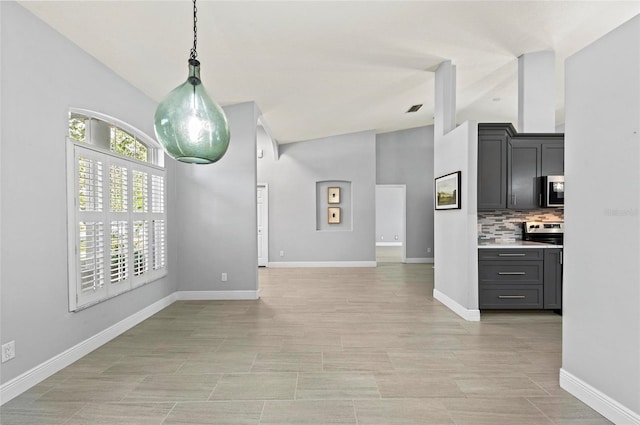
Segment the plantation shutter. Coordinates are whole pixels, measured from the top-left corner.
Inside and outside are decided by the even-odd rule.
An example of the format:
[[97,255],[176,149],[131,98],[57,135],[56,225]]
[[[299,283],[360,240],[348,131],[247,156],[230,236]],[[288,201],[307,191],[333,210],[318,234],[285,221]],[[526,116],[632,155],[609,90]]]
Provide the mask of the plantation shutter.
[[151,234],[151,244],[152,249],[151,254],[153,271],[161,270],[166,268],[166,225],[165,196],[165,180],[164,175],[152,174],[151,179],[151,215],[150,217],[152,225]]
[[74,200],[74,216],[71,222],[74,232],[72,253],[74,258],[70,263],[70,272],[75,282],[76,296],[71,305],[72,310],[87,306],[152,281],[166,274],[166,241],[165,174],[164,170],[81,145],[74,145],[74,187],[72,196]]
[[75,234],[75,248],[74,252],[77,260],[73,271],[76,277],[76,302],[81,305],[96,302],[107,294],[105,265],[106,256],[106,222],[107,218],[105,196],[108,192],[105,188],[105,177],[106,164],[103,157],[99,154],[90,150],[79,149],[75,151],[74,160],[75,173],[74,186],[74,208],[77,219],[74,224]]

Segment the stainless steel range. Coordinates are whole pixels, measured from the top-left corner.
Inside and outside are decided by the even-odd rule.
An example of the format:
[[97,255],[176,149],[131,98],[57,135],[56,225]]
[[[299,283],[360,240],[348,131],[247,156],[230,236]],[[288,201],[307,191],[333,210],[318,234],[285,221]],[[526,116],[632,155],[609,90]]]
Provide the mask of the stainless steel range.
[[564,222],[550,222],[528,221],[523,223],[523,240],[558,245],[563,245],[564,227]]

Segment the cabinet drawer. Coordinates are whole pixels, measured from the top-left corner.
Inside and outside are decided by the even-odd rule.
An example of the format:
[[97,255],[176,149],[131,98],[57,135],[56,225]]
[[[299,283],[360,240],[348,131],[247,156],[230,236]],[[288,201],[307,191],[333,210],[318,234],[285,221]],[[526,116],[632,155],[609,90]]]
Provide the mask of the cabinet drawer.
[[480,285],[479,296],[479,309],[539,309],[543,307],[543,285]]
[[507,261],[530,260],[536,260],[543,261],[543,249],[532,248],[520,249],[491,249],[485,248],[483,249],[479,249],[479,260],[502,260]]
[[489,261],[479,262],[479,283],[494,283],[498,284],[502,283],[523,284],[542,284],[544,272],[543,262],[525,261],[511,261],[507,262]]

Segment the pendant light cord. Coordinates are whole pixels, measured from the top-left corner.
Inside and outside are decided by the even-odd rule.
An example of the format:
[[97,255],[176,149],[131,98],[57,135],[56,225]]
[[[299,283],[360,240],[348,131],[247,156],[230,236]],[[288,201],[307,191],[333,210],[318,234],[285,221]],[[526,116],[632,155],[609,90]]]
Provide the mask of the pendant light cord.
[[196,60],[197,56],[197,50],[196,52],[197,44],[197,13],[196,0],[193,0],[193,29],[194,37],[193,46],[190,52],[190,60]]

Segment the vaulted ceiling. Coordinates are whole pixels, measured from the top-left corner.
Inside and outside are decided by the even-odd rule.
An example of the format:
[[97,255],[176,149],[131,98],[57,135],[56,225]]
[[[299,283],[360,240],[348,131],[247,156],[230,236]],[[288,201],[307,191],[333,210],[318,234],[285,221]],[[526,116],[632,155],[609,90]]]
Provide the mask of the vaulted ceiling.
[[[263,118],[278,142],[285,143],[365,130],[384,132],[427,125],[433,122],[434,71],[442,61],[451,60],[457,69],[457,120],[517,122],[517,57],[524,53],[545,50],[556,51],[557,90],[556,119],[558,125],[564,121],[563,82],[564,60],[571,55],[640,12],[640,1],[375,1],[228,1],[224,2],[200,0],[198,4],[198,58],[201,62],[203,82],[209,93],[222,105],[254,100],[263,113]],[[157,102],[186,79],[187,61],[192,42],[192,3],[186,0],[176,1],[20,1],[24,6]],[[425,104],[417,113],[405,113],[413,104]]]

